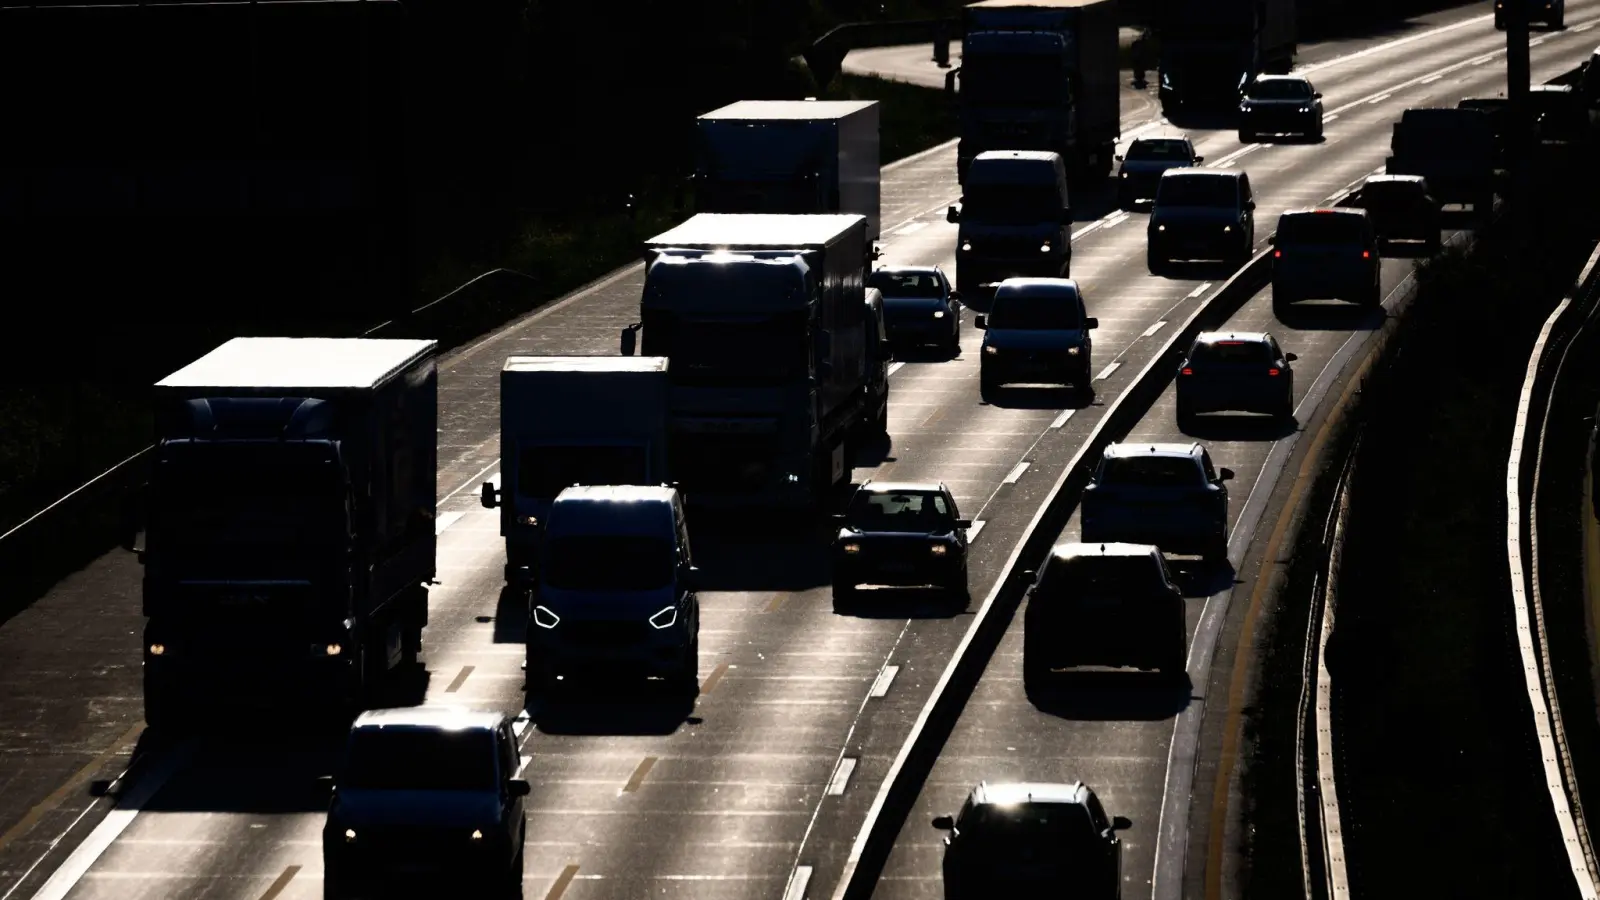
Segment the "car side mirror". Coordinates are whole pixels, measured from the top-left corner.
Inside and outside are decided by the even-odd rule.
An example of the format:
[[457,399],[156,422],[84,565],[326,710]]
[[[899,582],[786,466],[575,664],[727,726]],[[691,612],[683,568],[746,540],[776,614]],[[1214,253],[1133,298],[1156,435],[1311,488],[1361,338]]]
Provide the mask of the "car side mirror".
[[1019,577],[1026,582],[1031,583],[1037,580],[1037,571],[1032,569],[1026,569],[1019,572]]
[[1250,211],[1254,211],[1256,208],[1256,202],[1252,199],[1245,201],[1243,205],[1245,210]]
[[1131,828],[1133,823],[1128,817],[1119,815],[1114,817],[1112,821],[1111,827],[1113,831],[1125,830]]
[[962,296],[958,290],[951,290],[948,295],[950,300],[956,302],[961,302]]
[[1096,329],[1100,326],[1097,317],[1091,317],[1085,317],[1084,327],[1089,330]]
[[829,516],[829,520],[836,525],[842,526],[846,524],[847,518],[844,514],[834,514]]
[[1284,357],[1286,362],[1292,362],[1297,360],[1298,358],[1297,354],[1292,352],[1287,352]]
[[955,223],[959,222],[960,216],[960,206],[959,205],[952,205],[947,208],[947,222],[951,223]]
[[941,815],[931,820],[932,827],[939,830],[954,830],[954,820],[952,816],[948,815]]
[[508,794],[513,797],[525,797],[531,794],[531,785],[528,781],[521,779],[513,779],[508,782]]
[[1114,161],[1119,162],[1124,161],[1124,156],[1120,154],[1116,154],[1118,155],[1114,155]]
[[1223,467],[1219,473],[1219,481],[1226,481],[1234,479],[1235,475],[1234,471],[1230,468]]
[[1203,155],[1196,155],[1194,158],[1193,163],[1195,166],[1199,166],[1204,162],[1205,158]]
[[980,330],[985,330],[987,325],[987,318],[985,314],[978,314],[975,318],[974,323],[974,327]]
[[973,527],[973,521],[970,519],[958,519],[955,523],[955,528],[964,530]]
[[498,505],[498,496],[499,492],[495,485],[491,482],[484,482],[482,486],[481,505],[487,509],[495,509]]
[[1323,93],[1319,91],[1314,93],[1313,98],[1319,100],[1323,98]]

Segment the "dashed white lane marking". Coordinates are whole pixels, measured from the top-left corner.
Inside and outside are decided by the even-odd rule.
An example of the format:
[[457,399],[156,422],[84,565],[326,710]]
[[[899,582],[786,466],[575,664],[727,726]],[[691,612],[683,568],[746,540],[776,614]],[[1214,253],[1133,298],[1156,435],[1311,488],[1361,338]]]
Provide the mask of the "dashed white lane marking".
[[792,873],[783,895],[783,900],[805,900],[806,892],[813,870],[812,866],[802,865],[796,867]]
[[1336,114],[1331,114],[1324,117],[1324,124],[1337,120],[1339,118],[1339,114],[1335,113]]
[[1104,228],[1110,228],[1125,222],[1130,217],[1128,213],[1122,213],[1104,223]]
[[968,529],[967,536],[969,544],[977,539],[978,535],[985,528],[986,520],[974,520],[972,527]]
[[900,667],[893,665],[888,665],[883,668],[873,685],[869,693],[869,697],[880,698],[885,697]]
[[1491,53],[1473,59],[1468,62],[1467,65],[1474,66],[1481,65],[1494,59],[1499,53]]
[[463,517],[465,513],[461,511],[440,513],[436,518],[436,536],[441,534],[457,521]]
[[1531,47],[1544,43],[1548,39],[1547,35],[1529,40],[1528,45]]
[[1192,290],[1184,299],[1194,299],[1203,295],[1212,286],[1212,282],[1204,282]]
[[1096,221],[1074,232],[1071,236],[1071,240],[1075,242],[1079,241],[1082,237],[1099,228],[1103,223],[1103,221]]
[[893,232],[893,236],[907,236],[923,229],[930,224],[927,222],[913,222]]
[[901,369],[905,364],[902,360],[891,363],[888,369],[888,374],[891,376]]
[[1058,429],[1064,426],[1074,413],[1074,409],[1069,409],[1061,412],[1049,427],[1052,429]]
[[849,779],[857,764],[857,759],[846,757],[840,760],[827,789],[827,794],[831,796],[840,796],[845,792]]
[[1002,479],[1002,484],[1015,484],[1031,465],[1029,461],[1021,461]]
[[1233,162],[1242,157],[1258,150],[1265,145],[1252,143],[1246,145],[1235,151],[1231,152],[1220,159],[1216,164],[1223,165]]
[[1167,320],[1158,320],[1141,334],[1141,337],[1147,338],[1152,336],[1167,324]]
[[1122,362],[1113,362],[1104,369],[1096,376],[1095,380],[1105,380],[1118,369],[1122,366]]
[[1430,84],[1438,81],[1443,78],[1443,74],[1435,74],[1421,80],[1418,84]]
[[1584,24],[1574,26],[1568,29],[1570,31],[1576,33],[1580,33],[1588,30],[1596,24],[1595,22],[1582,23]]
[[1387,100],[1392,96],[1392,93],[1384,93],[1376,96],[1368,101],[1369,105],[1374,105]]

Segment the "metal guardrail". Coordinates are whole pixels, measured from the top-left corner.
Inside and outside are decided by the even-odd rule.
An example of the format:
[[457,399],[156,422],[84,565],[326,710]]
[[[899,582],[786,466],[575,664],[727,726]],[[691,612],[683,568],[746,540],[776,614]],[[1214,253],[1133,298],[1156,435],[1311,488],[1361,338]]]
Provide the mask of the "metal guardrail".
[[1543,439],[1548,427],[1549,401],[1575,339],[1600,319],[1600,278],[1595,277],[1600,253],[1596,248],[1575,284],[1545,321],[1529,357],[1519,398],[1505,480],[1507,557],[1517,645],[1548,793],[1576,885],[1583,900],[1596,900],[1600,895],[1593,845],[1584,815],[1573,763],[1566,739],[1552,668],[1537,574],[1538,554],[1536,503],[1538,466],[1543,455]]

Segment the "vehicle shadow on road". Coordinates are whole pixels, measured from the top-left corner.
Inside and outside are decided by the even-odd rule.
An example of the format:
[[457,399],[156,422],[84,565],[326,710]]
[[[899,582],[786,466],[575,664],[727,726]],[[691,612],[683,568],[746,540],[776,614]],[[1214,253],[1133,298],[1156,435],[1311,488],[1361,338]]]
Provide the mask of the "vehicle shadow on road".
[[826,528],[817,524],[810,515],[769,516],[690,518],[691,538],[696,566],[700,569],[698,589],[710,591],[804,591],[829,583]]
[[[493,638],[494,643],[525,644],[529,616],[531,607],[531,595],[529,591],[507,585],[501,588],[493,620],[494,627]],[[487,617],[479,617],[478,621],[482,623],[486,622]]]
[[536,729],[545,734],[577,736],[669,735],[685,724],[699,724],[701,720],[693,715],[695,698],[674,690],[663,682],[601,678],[576,679],[564,680],[542,697],[529,701],[528,708],[531,721]]
[[859,444],[855,447],[851,462],[853,466],[863,468],[874,467],[893,460],[891,454],[893,450],[893,437],[890,435]]
[[[145,812],[212,812],[282,814],[324,812],[328,807],[334,777],[342,755],[346,731],[329,729],[304,734],[261,727],[258,721],[253,729],[210,733],[189,743],[190,757],[142,807]],[[162,742],[150,749],[151,754],[177,753],[179,745]],[[152,757],[140,764],[153,768],[161,763]]]
[[1055,672],[1046,683],[1031,685],[1027,692],[1030,701],[1040,712],[1068,720],[1095,721],[1157,721],[1174,717],[1192,702],[1194,686],[1187,673],[1179,679],[1152,672],[1110,670],[1069,671]]
[[1086,182],[1077,180],[1070,186],[1072,217],[1075,223],[1085,223],[1100,220],[1119,209],[1118,197],[1112,180],[1096,178]]
[[1153,277],[1158,277],[1171,280],[1194,282],[1196,287],[1203,282],[1222,283],[1234,275],[1241,266],[1232,262],[1220,261],[1196,260],[1198,261],[1174,261],[1166,263],[1159,272],[1151,273]]
[[1298,427],[1298,420],[1243,414],[1201,414],[1184,425],[1183,434],[1204,441],[1272,442],[1293,434]]
[[1237,115],[1234,111],[1211,110],[1189,110],[1175,109],[1165,117],[1171,125],[1181,129],[1212,130],[1231,130],[1237,126]]
[[1300,301],[1276,312],[1277,320],[1287,326],[1299,330],[1368,331],[1381,328],[1388,314],[1385,309],[1366,307],[1351,303],[1335,300]]
[[993,390],[981,402],[995,407],[1009,409],[1053,410],[1082,409],[1093,405],[1097,395],[1092,386],[1031,386],[1007,385]]
[[968,614],[971,610],[972,600],[969,594],[957,599],[941,591],[930,588],[886,588],[859,588],[855,601],[845,609],[835,608],[835,614],[865,619],[949,619]]
[[1236,583],[1236,572],[1230,562],[1211,564],[1196,558],[1176,558],[1169,556],[1167,562],[1175,585],[1187,600],[1202,600],[1229,589]]
[[[943,362],[958,358],[960,353],[952,354],[948,351],[935,345],[904,345],[896,344],[893,353],[893,359],[898,362],[913,363],[932,363]],[[969,322],[966,327],[971,327]],[[893,400],[891,395],[891,405]]]

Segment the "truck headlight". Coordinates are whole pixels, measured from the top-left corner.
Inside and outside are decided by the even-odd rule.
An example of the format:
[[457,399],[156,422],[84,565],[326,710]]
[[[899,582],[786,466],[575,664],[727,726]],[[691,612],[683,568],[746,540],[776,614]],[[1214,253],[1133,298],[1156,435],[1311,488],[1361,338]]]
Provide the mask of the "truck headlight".
[[547,629],[553,629],[560,623],[560,617],[548,608],[542,605],[539,605],[534,608],[533,615],[534,621],[537,626]]
[[942,556],[948,554],[948,547],[942,543],[937,543],[930,546],[930,552],[936,556]]
[[340,655],[342,652],[342,644],[336,643],[328,643],[324,648],[324,652],[326,656],[332,657]]
[[972,245],[970,241],[962,241],[960,245],[960,250],[966,252],[970,252],[972,249]]
[[1040,252],[1047,253],[1051,251],[1052,247],[1051,243],[1047,240],[1041,244],[1040,248]]
[[1066,351],[1069,356],[1075,356],[1080,354],[1080,347],[1076,346],[1068,347]]
[[983,348],[983,352],[987,355],[996,355],[998,352],[998,348],[992,345],[985,345]]
[[1223,233],[1231,233],[1232,229],[1232,225],[1225,225],[1223,229]]
[[859,544],[853,542],[842,544],[841,550],[848,555],[858,554],[861,548]]
[[526,526],[535,527],[539,526],[539,519],[535,516],[523,516],[518,518],[518,522],[522,525]]
[[671,627],[676,623],[677,615],[677,608],[675,605],[664,608],[651,616],[648,620],[653,627],[658,630],[663,630]]
[[479,829],[474,829],[469,836],[470,840],[477,842],[482,841],[483,837],[483,832]]
[[1157,225],[1155,229],[1159,232],[1165,232],[1167,229],[1165,225]]
[[945,317],[945,312],[942,310],[937,310],[933,312],[933,318],[938,319]]
[[355,842],[357,838],[356,830],[347,828],[344,832],[343,836],[346,843],[351,843]]
[[165,652],[165,648],[164,644],[158,643],[152,643],[149,647],[149,651],[152,656],[162,656]]

